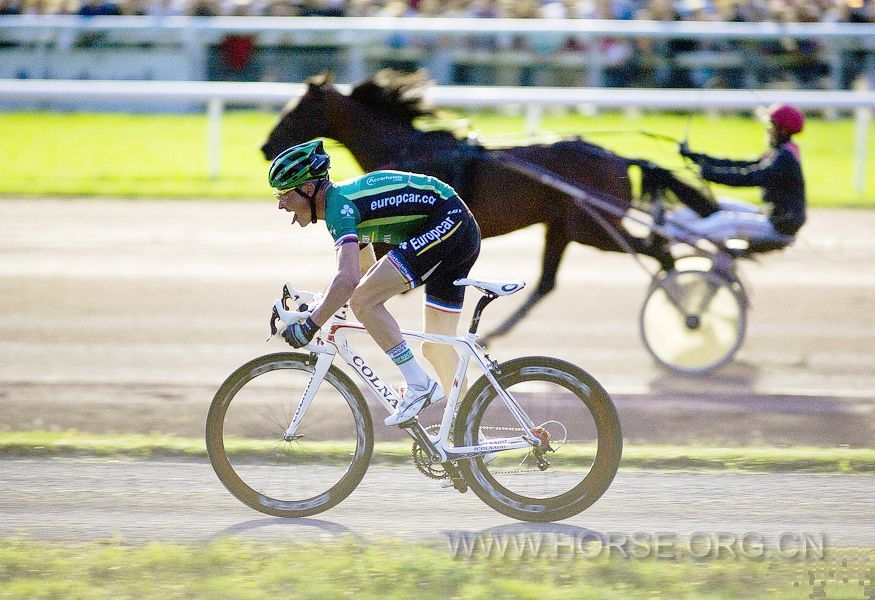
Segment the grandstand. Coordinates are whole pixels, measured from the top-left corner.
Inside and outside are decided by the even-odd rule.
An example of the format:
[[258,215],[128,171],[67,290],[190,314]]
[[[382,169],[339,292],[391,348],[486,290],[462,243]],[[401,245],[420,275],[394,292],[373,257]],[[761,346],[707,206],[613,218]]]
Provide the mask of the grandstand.
[[[785,25],[796,23],[867,24],[875,23],[875,0],[544,0],[273,0],[0,0],[0,15],[152,18],[159,32],[115,31],[111,29],[8,29],[9,18],[0,17],[0,78],[195,79],[226,81],[298,81],[325,68],[339,73],[341,79],[351,80],[385,66],[407,70],[425,66],[437,83],[518,86],[605,86],[609,87],[849,89],[862,84],[871,88],[875,62],[875,24],[870,35],[845,39],[773,35],[765,38],[637,35],[621,28],[624,22],[669,23],[767,23]],[[467,35],[400,30],[380,36],[368,36],[360,45],[348,35],[234,27],[205,37],[196,44],[178,32],[160,33],[161,19],[184,16],[265,17],[448,17],[494,19],[547,19],[571,23],[577,20],[604,20],[618,25],[614,34],[489,32],[489,28]],[[350,54],[357,52],[358,68],[350,69]],[[110,53],[120,66],[114,73]]]

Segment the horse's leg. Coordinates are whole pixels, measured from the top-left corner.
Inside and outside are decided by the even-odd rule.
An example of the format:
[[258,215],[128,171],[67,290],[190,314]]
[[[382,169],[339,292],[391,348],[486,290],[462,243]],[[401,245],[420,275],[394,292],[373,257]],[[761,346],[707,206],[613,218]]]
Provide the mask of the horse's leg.
[[547,224],[541,276],[537,286],[522,305],[499,326],[481,338],[481,342],[485,344],[491,339],[508,333],[542,298],[554,289],[558,267],[565,249],[571,241],[564,223],[560,222]]

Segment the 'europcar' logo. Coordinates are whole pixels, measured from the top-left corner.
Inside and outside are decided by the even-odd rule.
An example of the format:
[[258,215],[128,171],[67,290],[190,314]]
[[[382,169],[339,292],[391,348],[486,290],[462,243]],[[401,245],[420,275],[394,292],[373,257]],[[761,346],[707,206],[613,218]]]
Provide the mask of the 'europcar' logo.
[[350,216],[354,213],[353,212],[352,208],[347,204],[348,205],[344,205],[340,212],[342,216]]

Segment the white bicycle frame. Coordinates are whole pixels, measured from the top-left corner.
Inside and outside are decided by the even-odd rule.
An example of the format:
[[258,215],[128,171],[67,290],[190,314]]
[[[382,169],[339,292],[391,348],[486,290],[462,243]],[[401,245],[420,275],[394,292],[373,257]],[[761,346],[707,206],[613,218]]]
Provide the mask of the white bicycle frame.
[[[448,336],[408,330],[401,330],[403,338],[451,345],[457,350],[459,357],[452,387],[449,391],[438,433],[434,435],[428,434],[417,420],[404,429],[414,440],[429,451],[432,463],[465,460],[506,450],[538,447],[542,441],[531,431],[537,427],[514,399],[499,383],[492,372],[493,364],[477,341],[476,333],[469,333],[465,336]],[[393,413],[401,397],[394,388],[383,381],[349,342],[346,336],[367,333],[363,324],[346,321],[346,308],[342,308],[322,327],[315,340],[301,348],[317,355],[314,370],[285,434],[286,439],[293,438],[333,361],[338,354],[358,375],[389,413]],[[461,392],[461,384],[473,357],[520,426],[528,435],[505,438],[492,438],[471,446],[452,446],[448,439]],[[286,310],[278,299],[274,305],[275,314],[284,324],[289,325],[308,317],[313,310],[298,312]],[[322,340],[322,331],[328,331]]]

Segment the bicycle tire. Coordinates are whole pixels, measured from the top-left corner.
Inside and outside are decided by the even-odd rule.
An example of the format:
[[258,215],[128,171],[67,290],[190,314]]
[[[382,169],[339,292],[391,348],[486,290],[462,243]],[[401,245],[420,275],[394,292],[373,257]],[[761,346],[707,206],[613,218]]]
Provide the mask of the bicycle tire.
[[[350,378],[334,365],[330,367],[302,422],[301,432],[308,424],[326,438],[322,441],[311,439],[288,442],[282,437],[301,396],[290,392],[291,388],[306,384],[316,362],[309,355],[301,353],[276,353],[253,359],[235,370],[218,389],[209,409],[206,426],[206,444],[210,461],[220,481],[235,497],[249,507],[269,515],[290,518],[305,517],[325,511],[342,501],[356,488],[367,470],[373,450],[373,429],[371,416],[363,395]],[[336,421],[345,425],[343,437],[320,410],[329,411]],[[323,490],[315,480],[317,475],[326,477],[332,484]],[[277,381],[259,382],[269,377]],[[320,398],[325,401],[319,410]]]
[[[583,435],[582,439],[566,440],[566,444],[546,456],[553,463],[544,471],[533,472],[533,477],[520,485],[504,475],[501,458],[516,451],[500,452],[491,460],[480,457],[459,462],[459,469],[472,491],[490,507],[507,516],[528,522],[550,522],[569,518],[588,508],[604,494],[613,480],[620,463],[622,452],[622,438],[619,418],[609,395],[596,379],[579,367],[559,359],[547,357],[526,357],[508,361],[499,365],[496,377],[501,386],[508,390],[535,422],[554,416],[565,420],[563,426],[568,434],[568,425]],[[484,375],[475,382],[461,404],[454,425],[454,438],[466,446],[476,444],[484,432],[488,433],[494,422],[516,422],[502,414],[504,402],[499,397],[495,389]],[[563,491],[548,491],[555,483],[546,475],[552,468],[552,476]],[[535,495],[508,487],[509,481],[516,487],[537,491]],[[572,413],[575,409],[581,410],[580,416]],[[594,451],[588,448],[590,443],[595,443]],[[549,393],[539,392],[542,388]]]
[[[683,375],[705,375],[718,369],[731,361],[743,342],[746,331],[747,296],[742,284],[714,271],[691,269],[669,272],[653,281],[648,291],[639,316],[639,331],[646,349],[660,366]],[[706,307],[699,306],[703,294],[710,294]]]

